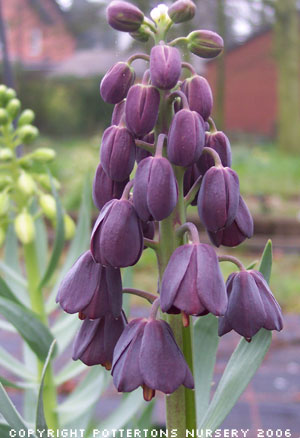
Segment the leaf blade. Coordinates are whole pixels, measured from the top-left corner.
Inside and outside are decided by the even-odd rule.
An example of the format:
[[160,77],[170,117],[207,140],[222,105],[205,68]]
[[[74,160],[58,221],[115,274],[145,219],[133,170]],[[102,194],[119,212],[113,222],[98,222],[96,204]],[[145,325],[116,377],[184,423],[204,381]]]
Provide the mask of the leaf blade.
[[27,425],[16,409],[9,397],[2,384],[0,382],[0,412],[9,425],[13,428],[18,432],[22,430],[28,431]]
[[269,239],[266,244],[262,255],[259,267],[259,271],[261,272],[268,283],[269,283],[271,274],[272,266],[272,241]]

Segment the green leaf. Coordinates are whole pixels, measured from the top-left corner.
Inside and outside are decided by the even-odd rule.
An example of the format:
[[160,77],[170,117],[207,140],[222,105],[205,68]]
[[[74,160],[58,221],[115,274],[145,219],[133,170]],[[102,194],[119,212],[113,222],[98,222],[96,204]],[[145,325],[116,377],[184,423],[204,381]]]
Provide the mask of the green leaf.
[[[68,398],[57,408],[63,425],[64,427],[73,426],[75,418],[80,418],[84,421],[85,416],[92,412],[101,394],[108,384],[108,377],[105,370],[102,367],[98,366],[91,369]],[[76,422],[76,427],[83,427],[83,423]]]
[[28,429],[26,423],[17,411],[15,407],[10,399],[7,394],[2,384],[0,382],[0,412],[9,425],[17,431],[17,432],[25,430],[28,433]]
[[27,369],[25,365],[16,359],[0,346],[0,365],[22,379],[34,380],[35,378],[34,374],[28,369]]
[[0,376],[0,382],[4,387],[8,387],[16,389],[33,388],[37,386],[33,383],[21,382],[12,382],[9,380],[5,379],[5,378]]
[[227,365],[208,409],[199,427],[204,429],[210,429],[214,431],[220,426],[235,404],[245,389],[263,360],[267,352],[271,342],[271,332],[262,328],[252,339],[250,343],[242,339],[233,353]]
[[39,285],[40,290],[48,283],[52,276],[57,266],[61,254],[64,246],[64,224],[63,211],[62,206],[55,187],[51,179],[52,192],[56,202],[56,208],[57,212],[56,219],[56,234],[52,252],[47,268],[43,277]]
[[54,287],[49,297],[47,304],[47,310],[49,313],[56,308],[55,298],[60,284],[62,280],[68,271],[80,255],[88,248],[90,239],[91,209],[91,202],[90,183],[89,179],[87,179],[83,189],[82,201],[79,213],[78,220],[75,235],[73,239],[64,264],[59,274]]
[[11,430],[12,429],[11,426],[8,425],[3,423],[0,423],[0,436],[4,438],[5,437],[9,437],[9,433]]
[[74,338],[76,332],[79,327],[81,322],[78,317],[77,314],[73,315],[63,313],[54,326],[53,325],[52,331],[57,341],[58,352],[61,353],[67,348]]
[[271,274],[272,264],[272,241],[270,240],[269,239],[264,249],[261,259],[259,267],[259,271],[261,272],[268,283],[269,283]]
[[41,360],[45,360],[47,356],[49,348],[53,340],[53,336],[48,329],[38,318],[34,312],[7,299],[0,297],[0,312],[17,330],[30,347]]
[[251,270],[254,269],[258,262],[258,260],[256,260],[254,261],[246,267],[247,270]]
[[14,294],[3,279],[0,276],[0,296],[1,296],[8,299],[9,300],[14,302],[23,307],[23,305],[19,300]]
[[124,398],[118,408],[114,410],[112,414],[105,420],[99,424],[98,429],[104,430],[105,429],[111,430],[114,429],[120,429],[124,426],[139,412],[143,411],[147,406],[146,402],[144,401],[141,389],[139,388]]
[[6,265],[10,266],[13,270],[20,274],[22,273],[21,267],[19,262],[18,251],[18,242],[14,229],[13,223],[11,223],[8,228],[6,234],[6,240],[5,245],[4,258]]
[[55,378],[55,384],[58,386],[71,379],[77,376],[87,369],[86,365],[84,364],[80,361],[76,361],[70,360],[64,367],[57,375]]
[[30,303],[29,297],[27,291],[27,283],[25,279],[19,273],[15,271],[8,265],[2,261],[0,261],[0,270],[5,276],[6,282],[9,286],[14,292],[15,296],[27,307]]
[[48,427],[46,421],[44,413],[43,398],[43,392],[45,375],[52,356],[54,351],[56,340],[53,340],[53,341],[49,349],[49,351],[44,365],[41,377],[41,381],[39,390],[36,417],[36,430],[44,431],[48,431]]
[[207,314],[209,315],[198,318],[194,326],[193,348],[194,354],[194,370],[195,390],[198,423],[202,419],[209,405],[212,382],[217,350],[219,342],[218,329],[218,318],[211,314]]

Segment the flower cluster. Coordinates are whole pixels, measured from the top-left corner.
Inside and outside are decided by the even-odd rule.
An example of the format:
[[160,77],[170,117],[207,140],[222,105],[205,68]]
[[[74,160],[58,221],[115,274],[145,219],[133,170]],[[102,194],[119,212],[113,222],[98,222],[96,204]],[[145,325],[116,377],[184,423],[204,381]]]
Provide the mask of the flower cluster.
[[[217,129],[211,117],[213,102],[212,92],[206,79],[196,73],[192,65],[183,62],[176,44],[183,41],[192,53],[205,58],[215,57],[223,50],[222,38],[211,31],[200,30],[192,32],[186,37],[166,42],[167,31],[173,24],[192,19],[195,13],[195,4],[190,0],[177,0],[169,9],[162,4],[151,12],[152,21],[133,5],[122,1],[112,1],[107,9],[107,20],[114,29],[126,32],[139,41],[155,40],[150,55],[142,54],[133,55],[125,62],[119,62],[110,69],[101,81],[100,93],[104,101],[115,105],[111,125],[103,133],[100,154],[101,161],[96,171],[93,187],[94,204],[100,211],[92,232],[90,250],[83,254],[69,272],[60,287],[57,300],[66,312],[78,313],[83,322],[74,345],[73,357],[89,365],[100,364],[112,370],[114,384],[119,391],[131,391],[139,386],[143,387],[145,400],[150,400],[158,389],[169,395],[182,385],[193,389],[193,376],[167,321],[156,319],[158,307],[166,314],[182,314],[183,325],[188,327],[190,315],[201,317],[209,312],[219,317],[219,334],[223,335],[232,329],[248,340],[260,329],[281,330],[282,320],[280,308],[262,275],[257,271],[245,269],[236,258],[226,258],[238,264],[240,272],[231,274],[225,286],[219,263],[219,259],[212,245],[201,243],[195,224],[185,223],[185,211],[189,204],[197,205],[199,216],[213,245],[236,246],[253,235],[253,219],[240,193],[238,176],[231,167],[231,148],[227,136]],[[146,246],[156,250],[160,273],[158,298],[140,290],[134,292],[154,302],[149,319],[135,319],[128,324],[122,308],[122,285],[120,269],[137,264]],[[132,65],[135,59],[143,59],[149,66],[139,83]],[[159,238],[154,240],[155,222],[159,222]],[[170,233],[164,240],[164,231],[167,227]],[[135,177],[130,180],[136,162]],[[183,70],[189,74],[184,80]],[[167,255],[166,244],[171,250]]]
[[[55,158],[55,150],[48,148],[38,148],[27,152],[25,148],[37,138],[39,131],[33,124],[35,113],[29,109],[21,110],[21,102],[17,97],[15,90],[8,88],[4,85],[0,85],[0,246],[3,244],[9,224],[13,222],[16,234],[22,244],[26,245],[32,243],[35,237],[35,219],[43,215],[56,227],[56,202],[51,193],[52,189],[51,183],[58,189],[60,184],[55,178],[51,179],[45,166]],[[71,217],[65,213],[64,218],[65,237],[71,240],[75,231],[75,225]]]

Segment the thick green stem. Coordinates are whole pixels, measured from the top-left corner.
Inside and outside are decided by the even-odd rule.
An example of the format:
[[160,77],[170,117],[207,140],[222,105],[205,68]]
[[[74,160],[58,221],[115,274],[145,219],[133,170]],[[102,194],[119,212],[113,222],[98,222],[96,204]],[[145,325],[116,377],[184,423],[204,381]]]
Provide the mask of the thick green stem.
[[[32,310],[36,313],[42,322],[48,326],[48,322],[44,304],[44,298],[41,289],[39,288],[40,276],[35,243],[34,241],[23,246],[25,263],[27,274],[29,292]],[[48,427],[55,430],[59,428],[59,425],[57,411],[57,399],[56,388],[54,382],[53,373],[51,364],[49,364],[45,377],[44,386],[44,395],[43,399],[45,416]],[[43,363],[38,359],[38,377],[40,380],[43,367]]]

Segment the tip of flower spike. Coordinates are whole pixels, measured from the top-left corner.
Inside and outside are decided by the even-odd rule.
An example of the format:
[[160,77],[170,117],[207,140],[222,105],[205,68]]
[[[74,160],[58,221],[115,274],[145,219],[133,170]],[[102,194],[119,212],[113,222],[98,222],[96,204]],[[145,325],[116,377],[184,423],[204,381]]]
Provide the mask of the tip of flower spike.
[[150,388],[146,385],[144,383],[143,388],[143,396],[145,401],[151,401],[154,396],[155,398],[155,390],[154,390]]

